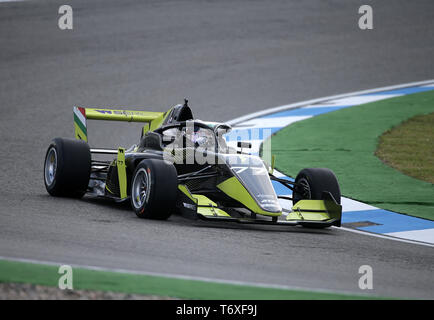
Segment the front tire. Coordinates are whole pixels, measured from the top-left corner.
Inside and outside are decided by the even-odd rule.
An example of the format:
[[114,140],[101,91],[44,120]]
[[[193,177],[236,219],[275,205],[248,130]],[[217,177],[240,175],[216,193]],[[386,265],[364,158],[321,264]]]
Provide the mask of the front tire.
[[294,206],[298,201],[305,199],[322,200],[322,193],[325,191],[330,192],[338,204],[342,203],[341,202],[341,194],[339,184],[337,179],[334,173],[330,169],[324,168],[308,168],[300,171],[295,180],[296,186],[293,192],[293,202]]
[[51,143],[47,150],[44,163],[44,181],[47,192],[53,196],[63,196],[68,197],[81,198],[87,190],[91,168],[91,155],[89,146],[85,141],[60,138],[55,138]]
[[134,172],[131,185],[131,205],[136,214],[140,218],[144,218],[162,220],[167,220],[175,209],[177,194],[178,183],[177,178],[177,172],[173,164],[168,163],[163,160],[151,159],[145,159],[138,164]]

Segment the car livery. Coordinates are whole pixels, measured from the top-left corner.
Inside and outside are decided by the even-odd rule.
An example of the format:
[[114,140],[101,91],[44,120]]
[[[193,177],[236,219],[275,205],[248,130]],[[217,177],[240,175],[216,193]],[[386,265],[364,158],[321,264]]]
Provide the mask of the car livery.
[[[291,181],[274,176],[274,157],[271,166],[257,156],[243,152],[250,147],[249,143],[238,141],[236,149],[226,144],[225,136],[231,129],[229,124],[203,121],[194,119],[187,100],[182,104],[177,105],[164,112],[155,112],[79,107],[73,107],[75,139],[55,138],[48,147],[44,163],[44,180],[47,191],[50,195],[80,198],[84,196],[110,199],[117,202],[130,201],[132,208],[138,217],[165,220],[172,214],[179,214],[188,218],[215,221],[312,227],[319,228],[341,225],[342,206],[339,184],[333,172],[325,168],[305,168]],[[139,142],[126,149],[121,147],[114,149],[90,148],[88,141],[87,120],[143,122]],[[277,196],[272,184],[273,179],[292,191],[292,197]],[[279,199],[292,200],[292,208],[282,208]],[[107,160],[100,157],[112,157]]]

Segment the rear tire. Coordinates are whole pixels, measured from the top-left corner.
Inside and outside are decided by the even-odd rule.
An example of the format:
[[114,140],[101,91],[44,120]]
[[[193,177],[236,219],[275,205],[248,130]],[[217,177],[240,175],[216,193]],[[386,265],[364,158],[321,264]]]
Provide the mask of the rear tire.
[[168,219],[171,214],[175,210],[178,184],[177,176],[177,172],[173,164],[165,162],[164,160],[150,159],[145,159],[138,164],[134,172],[131,185],[131,205],[137,216],[141,218],[164,220]]
[[298,201],[305,199],[321,200],[323,191],[329,191],[339,205],[341,202],[341,194],[340,189],[337,178],[334,173],[330,169],[324,168],[308,168],[300,171],[295,180],[296,184],[301,184],[305,186],[304,190],[298,187],[295,188],[293,194],[293,202],[294,206]]
[[44,163],[44,181],[47,192],[53,196],[60,196],[80,198],[86,193],[89,181],[91,166],[91,155],[89,146],[85,141],[60,138],[55,138],[51,143],[47,150]]

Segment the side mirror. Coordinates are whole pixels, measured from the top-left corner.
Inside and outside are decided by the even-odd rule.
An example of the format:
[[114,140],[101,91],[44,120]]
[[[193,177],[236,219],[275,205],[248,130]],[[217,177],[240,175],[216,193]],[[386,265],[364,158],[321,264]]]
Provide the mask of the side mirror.
[[237,143],[237,147],[241,149],[242,150],[236,152],[238,153],[242,153],[243,150],[242,149],[245,148],[249,149],[253,146],[252,145],[250,142],[246,142],[238,141]]
[[251,148],[252,146],[253,145],[249,142],[245,142],[239,141],[237,143],[237,147],[240,148]]

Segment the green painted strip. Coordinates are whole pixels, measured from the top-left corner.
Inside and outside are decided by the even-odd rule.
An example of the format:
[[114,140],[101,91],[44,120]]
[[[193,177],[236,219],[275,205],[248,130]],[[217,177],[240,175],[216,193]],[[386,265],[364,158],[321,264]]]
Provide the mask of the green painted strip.
[[[91,270],[83,268],[73,268],[73,287],[77,290],[95,290],[154,295],[187,299],[232,300],[238,299],[259,300],[318,299],[379,299],[379,297],[318,292],[299,290],[291,290],[222,283],[155,276]],[[60,275],[56,266],[32,263],[0,260],[0,282],[29,283],[57,287]]]
[[[316,167],[326,167],[332,169],[337,176],[344,196],[381,208],[422,218],[434,220],[433,184],[407,176],[388,166],[374,155],[378,142],[378,138],[386,131],[407,119],[419,114],[427,114],[434,111],[434,91],[412,94],[357,106],[328,113],[295,123],[279,131],[272,138],[272,153],[276,155],[276,168],[281,171],[293,177],[303,168]],[[415,157],[413,153],[408,157]]]
[[75,113],[74,114],[74,121],[79,127],[87,137],[87,130],[86,126],[82,123]]

